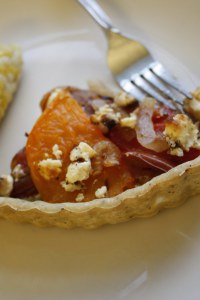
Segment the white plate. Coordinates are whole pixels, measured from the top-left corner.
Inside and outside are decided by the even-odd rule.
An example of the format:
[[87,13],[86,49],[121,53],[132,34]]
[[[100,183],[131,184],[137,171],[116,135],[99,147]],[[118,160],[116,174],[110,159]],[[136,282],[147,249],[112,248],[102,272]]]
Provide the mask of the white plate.
[[[0,219],[0,299],[47,299],[94,300],[139,299],[143,300],[168,299],[199,299],[200,292],[199,279],[200,257],[200,204],[198,198],[190,200],[180,208],[166,211],[151,219],[138,220],[124,224],[104,227],[94,231],[76,230],[42,229],[29,225],[13,224]],[[10,159],[14,152],[25,144],[24,133],[30,130],[39,113],[38,103],[42,95],[54,86],[69,84],[86,88],[88,79],[99,80],[115,87],[105,62],[106,42],[103,35],[86,13],[73,0],[39,1],[28,3],[23,0],[17,0],[10,6],[9,1],[1,3],[1,11],[4,12],[0,20],[0,36],[4,42],[16,42],[22,45],[24,52],[24,70],[21,84],[15,99],[0,127],[0,138],[1,142],[0,153],[1,160],[0,173],[8,172]],[[149,16],[144,8],[154,13],[152,6],[158,11],[161,7],[158,0],[136,2],[133,4],[131,0],[126,0],[123,5],[118,1],[101,2],[118,25],[129,33],[143,36],[156,56],[164,62],[185,85],[191,88],[198,84],[198,80],[191,72],[197,73],[195,67],[189,72],[183,65],[157,45],[165,44],[167,39],[161,39],[161,32],[169,33],[171,28],[158,31],[154,21],[150,27],[144,16]],[[173,47],[165,48],[175,53],[186,42],[181,40],[179,44],[175,42]],[[157,22],[165,23],[166,13],[161,9]],[[193,49],[190,57],[197,60],[199,52]],[[198,3],[194,1],[193,14],[200,8]],[[134,25],[134,33],[129,29],[128,24]],[[136,24],[131,20],[131,16],[136,17]],[[178,9],[178,1],[172,6]],[[172,18],[171,23],[175,24],[176,20]],[[182,53],[182,59],[188,56]],[[173,34],[174,41],[177,35]],[[120,13],[124,19],[120,19]]]

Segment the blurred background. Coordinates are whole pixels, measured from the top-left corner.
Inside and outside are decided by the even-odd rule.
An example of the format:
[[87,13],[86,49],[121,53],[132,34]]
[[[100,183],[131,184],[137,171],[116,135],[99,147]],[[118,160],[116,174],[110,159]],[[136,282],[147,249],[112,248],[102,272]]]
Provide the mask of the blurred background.
[[[121,28],[121,30],[133,35],[140,30],[141,36],[144,35],[182,61],[190,69],[197,75],[200,76],[200,63],[197,59],[200,49],[200,41],[199,36],[200,20],[199,16],[200,6],[200,0],[170,0],[166,1],[154,0],[99,0],[99,4],[104,8],[113,21],[115,25]],[[30,36],[38,38],[43,36],[48,33],[65,32],[65,30],[73,30],[88,29],[96,35],[96,27],[93,21],[75,0],[37,0],[33,1],[13,0],[4,1],[1,11],[0,26],[0,42],[13,42],[24,43],[24,40],[28,41]],[[99,37],[101,34],[99,29]]]

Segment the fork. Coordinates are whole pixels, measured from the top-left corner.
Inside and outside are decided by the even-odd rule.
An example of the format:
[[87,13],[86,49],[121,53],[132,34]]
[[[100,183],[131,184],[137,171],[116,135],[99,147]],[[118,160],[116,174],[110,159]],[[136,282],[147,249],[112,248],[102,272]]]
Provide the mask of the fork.
[[165,68],[159,61],[155,60],[147,48],[143,44],[136,40],[132,39],[121,33],[119,29],[114,26],[109,18],[95,0],[78,0],[78,1],[101,27],[105,33],[108,40],[107,61],[108,65],[115,80],[123,90],[139,101],[142,101],[147,95],[153,97],[158,101],[173,109],[176,109],[182,112],[184,111],[183,104],[183,99],[186,97],[190,99],[192,98],[191,94],[184,88],[181,85]]

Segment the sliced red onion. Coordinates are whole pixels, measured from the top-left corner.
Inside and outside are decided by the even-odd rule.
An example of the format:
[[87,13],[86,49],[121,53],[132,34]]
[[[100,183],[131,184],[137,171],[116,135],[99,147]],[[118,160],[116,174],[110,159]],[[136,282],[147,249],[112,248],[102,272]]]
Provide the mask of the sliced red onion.
[[151,98],[146,99],[148,100],[143,101],[140,105],[138,110],[137,115],[136,132],[137,139],[140,144],[144,147],[148,149],[152,150],[156,152],[162,152],[168,149],[169,147],[166,141],[162,135],[161,134],[157,134],[155,130],[154,129],[154,125],[152,119],[155,107],[156,101]]

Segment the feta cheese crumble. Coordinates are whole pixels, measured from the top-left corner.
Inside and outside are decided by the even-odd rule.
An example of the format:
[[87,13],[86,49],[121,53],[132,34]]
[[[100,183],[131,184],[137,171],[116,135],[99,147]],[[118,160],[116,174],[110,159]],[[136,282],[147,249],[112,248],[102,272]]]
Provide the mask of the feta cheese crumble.
[[171,122],[167,122],[165,128],[164,132],[163,132],[170,147],[169,151],[171,155],[182,156],[184,155],[183,151],[189,151],[191,147],[195,148],[199,148],[200,147],[200,143],[198,138],[199,132],[196,126],[188,116],[184,114],[178,114],[173,117],[173,119]]
[[55,159],[58,159],[58,161],[61,157],[63,153],[62,152],[59,148],[59,147],[56,143],[52,148],[53,155],[57,158]]
[[192,116],[199,121],[200,121],[200,86],[196,91],[192,93],[192,99],[185,99],[184,103],[184,107],[187,112]]
[[117,93],[114,98],[115,103],[120,107],[124,107],[129,105],[135,102],[136,101],[134,97],[129,94],[126,93],[122,91],[118,93]]
[[13,177],[10,175],[3,175],[1,176],[0,177],[0,196],[9,196],[13,188]]
[[84,142],[80,142],[78,146],[73,149],[70,154],[70,159],[71,161],[75,161],[81,159],[81,158],[87,161],[88,160],[96,155],[96,151],[86,143]]
[[83,187],[80,182],[72,183],[68,183],[65,181],[63,181],[60,183],[62,188],[67,192],[72,192],[82,189]]
[[95,196],[98,198],[102,198],[106,196],[107,191],[107,187],[106,186],[102,186],[102,187],[97,189],[95,193]]
[[23,169],[21,164],[17,164],[12,171],[12,175],[14,179],[15,182],[17,182],[21,177],[25,176],[25,173]]
[[61,173],[62,167],[62,161],[57,159],[56,160],[54,159],[48,158],[43,160],[38,163],[38,169],[40,174],[44,179],[49,180],[55,178]]
[[134,129],[136,125],[137,121],[137,116],[134,112],[132,113],[131,113],[129,117],[122,118],[120,121],[120,125],[123,127],[128,127],[132,129]]
[[[82,181],[87,180],[92,172],[91,158],[93,158],[96,154],[96,152],[91,146],[84,142],[80,142],[79,145],[74,148],[70,153],[70,160],[71,162],[68,167],[65,179],[65,181],[61,182],[61,186],[68,192],[72,192],[76,190],[80,190],[84,186],[82,182]],[[78,161],[81,159],[83,161]]]
[[92,122],[97,124],[100,123],[105,120],[112,120],[116,123],[120,123],[119,122],[121,115],[119,112],[115,112],[112,106],[107,104],[106,104],[102,106],[97,110],[96,109],[95,115],[94,113],[91,117]]
[[68,167],[66,177],[66,181],[70,183],[74,183],[78,181],[82,181],[88,179],[90,175],[91,169],[91,163],[90,161],[86,161],[84,162],[77,162],[71,163]]

